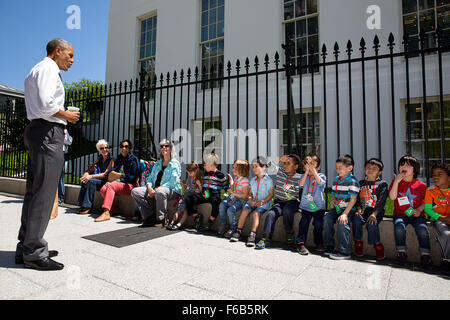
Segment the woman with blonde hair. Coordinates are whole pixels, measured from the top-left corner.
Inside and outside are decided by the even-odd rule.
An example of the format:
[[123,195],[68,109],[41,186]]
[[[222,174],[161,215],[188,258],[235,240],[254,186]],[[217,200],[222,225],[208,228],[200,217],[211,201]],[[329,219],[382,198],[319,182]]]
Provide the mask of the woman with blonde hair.
[[[151,224],[152,220],[165,223],[167,217],[168,205],[168,201],[177,199],[181,196],[182,188],[180,183],[181,173],[181,166],[179,162],[176,158],[176,152],[173,143],[164,138],[159,144],[160,150],[159,159],[154,165],[150,176],[147,180],[146,186],[135,188],[130,192],[136,202],[141,213],[143,221],[143,226],[147,226]],[[156,214],[150,203],[153,198],[156,202]]]

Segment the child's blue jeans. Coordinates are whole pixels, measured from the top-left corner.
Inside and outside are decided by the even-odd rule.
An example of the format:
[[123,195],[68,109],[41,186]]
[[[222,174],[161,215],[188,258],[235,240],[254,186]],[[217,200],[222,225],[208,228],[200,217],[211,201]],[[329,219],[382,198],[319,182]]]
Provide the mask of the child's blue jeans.
[[[350,254],[350,223],[355,221],[359,221],[356,223],[361,223],[362,217],[360,216],[356,216],[353,211],[347,216],[348,222],[345,224],[337,223],[337,234],[338,242],[337,251],[343,254],[348,255]],[[334,237],[335,233],[334,225],[337,221],[340,214],[339,215],[333,207],[325,216],[324,219],[324,231],[325,245],[328,247],[335,247],[335,241]],[[362,238],[362,227],[356,235],[353,229],[355,239],[358,237]]]
[[220,203],[219,209],[220,219],[220,223],[225,225],[227,222],[227,215],[228,217],[229,222],[230,226],[230,229],[236,229],[237,225],[236,212],[237,212],[243,209],[244,205],[242,201],[236,198],[234,198],[228,197]]
[[379,224],[382,220],[382,216],[377,216],[377,224],[375,225],[371,224],[367,222],[369,217],[373,212],[373,208],[366,208],[364,211],[363,216],[359,218],[354,218],[352,225],[354,240],[357,241],[362,241],[363,233],[363,227],[365,223],[368,234],[368,243],[373,245],[380,242],[380,237]]
[[428,228],[426,223],[426,219],[422,216],[416,217],[413,216],[409,217],[402,215],[394,215],[394,231],[396,246],[398,251],[406,251],[406,229],[408,224],[411,224],[414,228],[419,242],[420,252],[422,254],[429,254],[430,250],[430,236]]
[[314,212],[307,211],[302,209],[302,216],[299,225],[298,235],[296,239],[296,243],[306,243],[310,222],[314,217],[313,223],[314,227],[313,231],[314,237],[314,243],[317,245],[323,245],[323,227],[324,215],[325,211],[321,210]]

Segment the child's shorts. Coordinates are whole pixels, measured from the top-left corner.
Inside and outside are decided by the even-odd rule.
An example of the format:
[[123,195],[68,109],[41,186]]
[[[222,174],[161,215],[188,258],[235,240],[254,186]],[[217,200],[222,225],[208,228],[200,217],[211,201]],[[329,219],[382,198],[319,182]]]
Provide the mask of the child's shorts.
[[252,208],[249,202],[247,202],[244,207],[243,209],[244,209],[248,210],[250,214],[256,211],[257,212],[261,215],[263,215],[267,210],[265,208],[261,207]]

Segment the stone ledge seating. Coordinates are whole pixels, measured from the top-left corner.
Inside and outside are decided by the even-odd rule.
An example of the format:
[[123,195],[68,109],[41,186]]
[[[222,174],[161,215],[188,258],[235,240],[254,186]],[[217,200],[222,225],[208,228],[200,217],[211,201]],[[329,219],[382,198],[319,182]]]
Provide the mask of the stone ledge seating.
[[[396,259],[396,254],[393,225],[392,226],[393,219],[386,216],[380,226],[381,240],[385,248],[385,254],[388,259]],[[0,177],[0,192],[21,195],[25,195],[25,180]],[[407,229],[407,247],[408,261],[417,263],[420,262],[420,257],[417,238],[413,228],[410,224]],[[117,196],[118,213],[126,217],[130,217],[134,216],[135,204],[131,196]],[[429,224],[431,251],[431,257],[434,265],[439,266],[442,257],[440,245],[436,240],[437,234],[433,227]],[[76,205],[80,186],[66,184],[66,203]],[[272,237],[273,241],[283,242],[286,238],[286,234],[282,219],[283,218],[279,218],[276,223],[274,233]],[[375,257],[375,250],[367,241],[367,233],[365,229],[363,235],[365,256]],[[199,212],[203,214],[204,224],[210,216],[211,207],[209,204],[203,204],[198,206]],[[94,209],[100,210],[103,200],[99,192],[96,192],[94,203]],[[243,238],[246,239],[250,232],[251,224],[251,216],[249,216],[243,230]],[[312,224],[311,223],[306,246],[311,249],[315,247],[313,240]],[[266,215],[263,215],[257,233],[257,238],[262,237],[263,229]],[[301,217],[301,211],[294,218],[294,225],[295,235],[297,235],[298,229],[298,224]],[[173,206],[173,202],[169,202],[169,214],[171,215],[176,210]],[[187,221],[186,225],[193,226],[194,217],[189,217]],[[219,219],[216,219],[212,229],[217,231],[219,224]]]

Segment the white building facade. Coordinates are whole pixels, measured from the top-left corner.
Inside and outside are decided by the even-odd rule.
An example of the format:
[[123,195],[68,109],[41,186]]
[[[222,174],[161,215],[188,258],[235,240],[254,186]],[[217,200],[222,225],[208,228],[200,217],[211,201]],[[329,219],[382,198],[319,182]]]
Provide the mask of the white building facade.
[[[388,39],[391,32],[395,40],[394,53],[403,52],[402,38],[405,30],[414,38],[422,29],[432,37],[439,26],[443,31],[444,40],[450,38],[450,2],[446,0],[394,0],[390,1],[350,0],[135,0],[128,1],[110,0],[106,84],[138,78],[142,68],[158,77],[169,73],[173,84],[173,73],[184,71],[185,79],[188,68],[193,72],[205,66],[208,73],[211,65],[225,64],[224,74],[213,73],[213,77],[227,76],[226,65],[229,60],[232,65],[231,75],[236,75],[236,59],[240,60],[242,74],[246,72],[244,65],[247,57],[250,61],[250,73],[254,72],[255,56],[259,57],[259,70],[264,70],[264,58],[267,53],[270,58],[269,70],[275,69],[274,58],[277,51],[280,56],[280,69],[286,61],[282,45],[288,36],[295,42],[295,61],[302,64],[322,62],[321,50],[324,43],[327,49],[327,62],[334,61],[333,46],[339,44],[339,60],[347,60],[346,44],[350,40],[353,46],[352,58],[361,58],[360,41],[363,37],[366,42],[366,56],[374,56],[373,39],[377,35],[380,41],[379,55],[389,54]],[[411,148],[411,153],[425,163],[427,151],[430,165],[442,159],[441,137],[445,142],[445,156],[450,157],[450,66],[449,53],[444,51],[440,65],[438,52],[426,54],[423,66],[420,55],[408,58],[410,113],[406,110],[408,92],[405,57],[394,57],[392,70],[389,59],[380,59],[377,73],[376,60],[367,61],[364,67],[364,82],[361,62],[351,63],[351,73],[347,64],[328,66],[325,72],[320,68],[302,75],[293,75],[292,96],[298,122],[302,105],[301,145],[304,153],[314,152],[320,155],[330,179],[335,176],[334,163],[339,154],[351,153],[356,161],[355,172],[357,177],[363,177],[363,164],[367,158],[380,156],[385,164],[385,179],[392,179],[397,160]],[[287,130],[288,126],[286,80],[284,72],[270,74],[266,80],[264,76],[235,79],[229,82],[224,78],[222,90],[217,85],[207,85],[206,90],[182,87],[158,90],[148,99],[146,104],[156,144],[166,136],[178,141],[175,130],[189,126],[191,145],[183,155],[186,162],[193,160],[201,162],[202,136],[208,128],[219,128],[224,135],[215,146],[227,165],[232,159],[253,158],[254,152],[272,159],[287,151]],[[260,129],[274,129],[279,133],[274,140],[272,134],[260,134],[256,151],[253,142],[225,136],[226,129],[255,129],[255,125]],[[137,110],[120,114],[109,112],[108,118],[124,118],[124,129],[136,142],[139,122]],[[408,116],[411,124],[411,146],[408,141]],[[424,115],[428,129],[427,144],[424,135]],[[444,127],[442,131],[440,117],[443,109]],[[130,103],[129,108],[136,108],[136,104]],[[426,74],[424,85],[422,69]],[[208,142],[215,139],[202,137]],[[248,149],[241,154],[243,145]],[[392,141],[395,133],[395,147]]]

